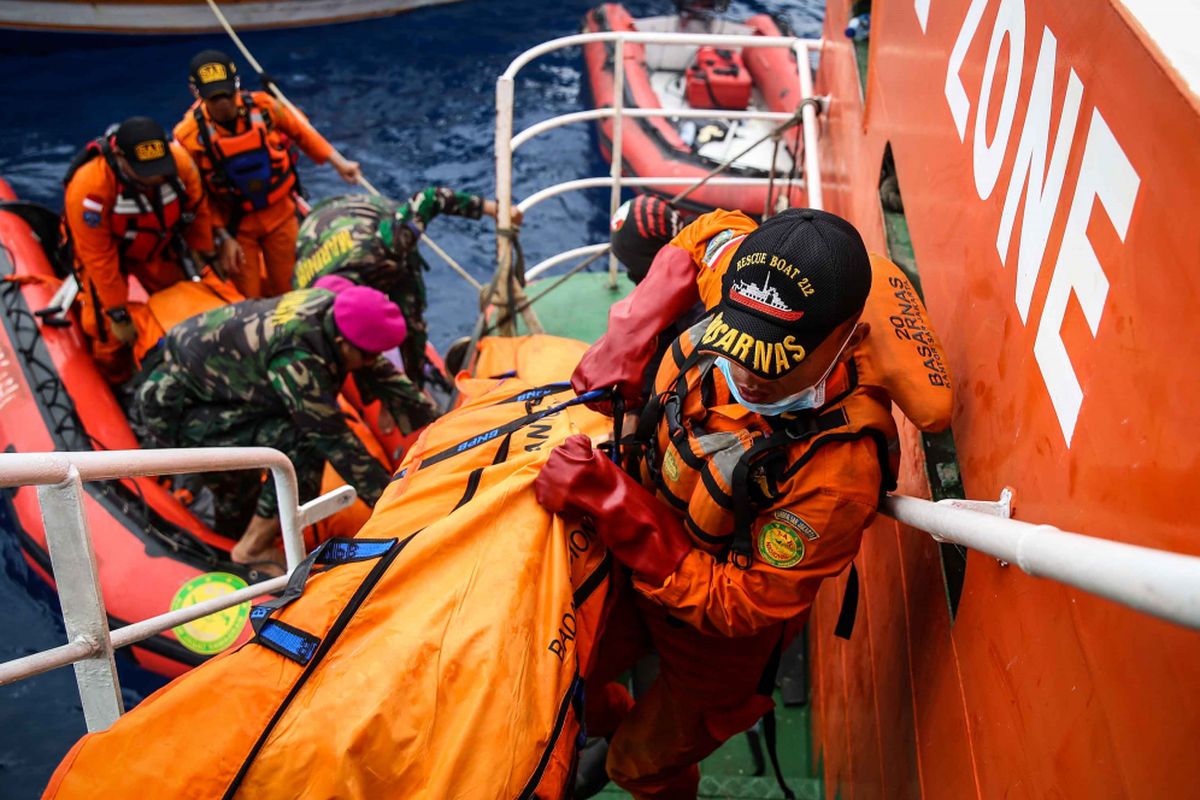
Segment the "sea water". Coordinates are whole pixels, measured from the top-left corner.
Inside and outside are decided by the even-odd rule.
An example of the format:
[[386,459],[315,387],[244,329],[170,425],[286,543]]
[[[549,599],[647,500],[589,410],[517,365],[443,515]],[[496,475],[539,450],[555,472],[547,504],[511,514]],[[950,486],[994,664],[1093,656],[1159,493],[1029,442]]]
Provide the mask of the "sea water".
[[[431,183],[493,196],[495,79],[516,55],[541,41],[576,32],[592,0],[526,0],[520,3],[468,0],[384,19],[315,28],[246,33],[243,39],[257,59],[336,147],[361,164],[365,174],[383,194],[401,199]],[[6,33],[0,36],[0,173],[22,198],[61,208],[61,175],[74,152],[110,124],[134,115],[150,115],[170,129],[190,104],[186,68],[193,55],[206,47],[237,53],[225,36],[180,37],[46,36]],[[56,764],[85,729],[72,671],[64,669],[0,688],[0,799],[37,797]],[[0,662],[66,642],[55,594],[28,569],[0,502]],[[605,239],[608,189],[564,194],[537,207],[523,225],[521,239],[529,264],[569,248]],[[518,152],[513,173],[516,199],[562,180],[608,174],[590,127],[578,124],[544,134]],[[516,85],[515,130],[554,115],[587,107],[580,50],[554,52],[523,70]],[[439,348],[469,332],[479,307],[476,293],[427,249],[430,337]],[[490,223],[442,217],[430,225],[430,236],[484,283],[493,269],[494,235]],[[728,16],[735,19],[762,12],[784,15],[798,35],[820,36],[823,0],[733,2]],[[119,655],[125,704],[130,708],[163,682]],[[300,169],[312,200],[351,191],[331,169],[305,162]],[[635,17],[671,12],[670,2],[627,2]],[[258,88],[254,73],[237,57],[244,88]]]

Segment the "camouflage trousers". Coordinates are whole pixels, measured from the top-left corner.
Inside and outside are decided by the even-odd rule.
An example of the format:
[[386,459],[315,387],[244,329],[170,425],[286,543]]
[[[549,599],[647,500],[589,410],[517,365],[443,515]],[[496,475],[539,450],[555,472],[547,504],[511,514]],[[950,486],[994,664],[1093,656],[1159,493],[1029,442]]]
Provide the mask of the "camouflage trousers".
[[[319,494],[324,465],[329,454],[317,450],[311,443],[314,437],[306,437],[288,417],[266,416],[238,405],[185,405],[160,402],[164,398],[181,398],[185,392],[170,367],[153,370],[137,390],[134,407],[143,442],[163,447],[212,447],[255,446],[272,447],[284,453],[294,464],[300,499],[311,499]],[[238,511],[255,490],[259,492],[254,514],[267,518],[277,513],[276,490],[272,479],[262,480],[262,470],[251,473],[212,473],[202,476],[214,493],[219,521],[242,516]]]

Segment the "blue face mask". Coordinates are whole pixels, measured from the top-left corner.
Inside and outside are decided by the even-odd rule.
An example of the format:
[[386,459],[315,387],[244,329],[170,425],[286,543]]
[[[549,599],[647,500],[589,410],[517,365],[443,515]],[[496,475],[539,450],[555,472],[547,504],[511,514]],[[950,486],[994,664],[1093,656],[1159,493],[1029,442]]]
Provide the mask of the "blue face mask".
[[715,366],[720,370],[735,401],[745,409],[763,416],[775,416],[786,413],[817,408],[824,404],[827,374],[817,384],[794,395],[769,403],[752,403],[742,397],[732,374],[729,361],[721,356],[715,360]]

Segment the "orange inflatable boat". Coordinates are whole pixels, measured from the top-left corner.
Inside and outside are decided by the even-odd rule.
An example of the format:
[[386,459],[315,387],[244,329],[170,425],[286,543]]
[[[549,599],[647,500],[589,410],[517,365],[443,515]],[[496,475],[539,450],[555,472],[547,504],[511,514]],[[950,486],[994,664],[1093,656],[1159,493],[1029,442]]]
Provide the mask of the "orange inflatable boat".
[[[48,307],[61,281],[25,217],[0,209],[0,447],[9,452],[76,451],[137,448],[139,444],[115,395],[92,361],[88,345],[76,325],[57,327],[38,318],[36,311]],[[150,478],[85,483],[85,506],[111,626],[116,627],[247,586],[260,577],[229,560],[231,540],[212,531],[163,483]],[[146,669],[169,676],[177,675],[252,635],[244,615],[216,615],[146,640],[130,650],[133,658]],[[179,284],[150,298],[134,312],[155,319],[162,330],[211,306],[239,299],[234,291],[210,283]],[[0,492],[0,503],[6,504],[27,561],[39,576],[53,586],[48,549],[35,487]],[[390,470],[416,436],[405,437],[398,429],[383,435],[378,426],[379,401],[363,409],[353,396],[345,405],[357,434]],[[353,535],[371,511],[361,501],[308,532],[310,545],[331,535]],[[342,481],[327,469],[323,490],[333,489]],[[16,200],[9,186],[0,180],[0,200]],[[136,345],[142,353],[156,342],[141,340]]]

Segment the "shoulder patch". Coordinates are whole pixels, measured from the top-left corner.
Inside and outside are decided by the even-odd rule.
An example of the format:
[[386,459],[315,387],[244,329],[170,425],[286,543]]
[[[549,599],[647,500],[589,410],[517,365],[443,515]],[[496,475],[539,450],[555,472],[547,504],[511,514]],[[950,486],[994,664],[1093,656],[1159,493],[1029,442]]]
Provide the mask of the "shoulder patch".
[[717,262],[726,250],[745,238],[745,234],[737,235],[733,229],[724,229],[710,239],[706,248],[703,260],[704,266],[710,269],[714,269]]
[[788,524],[778,521],[766,523],[759,531],[757,544],[760,557],[769,564],[781,568],[789,568],[801,562],[805,554],[805,541],[797,530]]
[[774,518],[799,530],[807,540],[812,541],[819,538],[819,533],[801,518],[797,515],[791,512],[784,510],[778,510],[772,513]]

